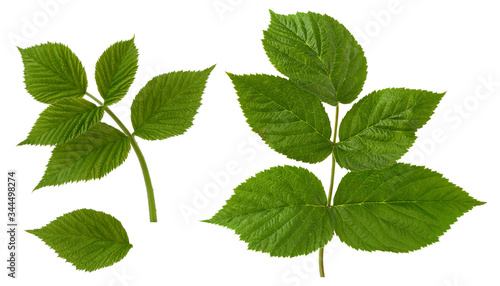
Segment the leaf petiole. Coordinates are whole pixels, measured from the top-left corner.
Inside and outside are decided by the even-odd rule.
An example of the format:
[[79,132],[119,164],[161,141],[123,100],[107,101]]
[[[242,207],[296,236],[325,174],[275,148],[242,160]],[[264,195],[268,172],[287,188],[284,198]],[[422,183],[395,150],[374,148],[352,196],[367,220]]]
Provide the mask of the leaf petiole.
[[[333,187],[334,181],[336,162],[335,156],[333,152],[332,153],[332,160],[331,175],[328,195],[327,200],[327,206],[330,207],[332,206]],[[320,248],[319,253],[319,267],[320,277],[325,277],[324,264],[324,248]],[[339,108],[339,104],[337,104],[336,109],[335,119],[334,126],[334,132],[332,141],[334,145],[336,142],[338,126]]]
[[137,156],[140,163],[143,174],[147,192],[149,210],[150,222],[157,222],[155,201],[154,192],[148,168],[144,157],[140,148],[136,141],[134,136],[131,136],[131,144]]
[[[327,199],[327,203],[331,208],[332,204],[333,188],[335,171],[336,163],[336,159],[332,151],[332,159],[331,176],[330,180],[329,191]],[[339,110],[339,103],[336,107],[335,121],[334,126],[334,132],[332,140],[333,144],[337,143],[336,142],[338,126]]]
[[[106,106],[104,109],[117,124],[125,134],[126,136],[130,137],[131,144],[135,152],[140,163],[146,187],[148,200],[149,210],[150,222],[157,222],[156,209],[155,201],[154,192],[148,168],[143,154],[135,138],[117,116]],[[102,106],[105,104],[91,94],[87,92],[85,94],[92,99],[97,103]]]

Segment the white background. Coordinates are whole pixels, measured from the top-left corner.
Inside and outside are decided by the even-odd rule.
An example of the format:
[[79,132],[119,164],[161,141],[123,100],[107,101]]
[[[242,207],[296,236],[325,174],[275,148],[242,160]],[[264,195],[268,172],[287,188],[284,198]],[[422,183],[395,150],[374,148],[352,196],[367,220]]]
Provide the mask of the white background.
[[[90,273],[77,271],[34,236],[23,231],[19,233],[18,280],[8,279],[2,261],[0,285],[17,285],[101,285],[105,286],[160,285],[425,285],[453,286],[500,285],[498,273],[500,255],[498,221],[500,214],[499,163],[500,83],[500,22],[498,1],[410,1],[406,0],[324,1],[261,1],[239,0],[169,1],[40,1],[3,1],[0,8],[1,34],[0,43],[1,131],[1,171],[16,170],[18,175],[18,217],[21,229],[39,228],[62,214],[81,208],[90,208],[110,213],[122,222],[134,246],[124,260],[110,267]],[[271,166],[287,164],[305,166],[314,172],[327,185],[329,179],[330,159],[315,165],[298,163],[272,151],[257,138],[246,124],[230,81],[224,72],[278,74],[267,59],[260,41],[269,21],[269,8],[280,14],[310,11],[325,13],[337,19],[352,31],[364,49],[368,62],[368,74],[362,96],[374,90],[389,87],[418,88],[447,93],[429,123],[418,132],[419,139],[402,161],[425,165],[442,173],[477,199],[487,202],[459,219],[438,243],[411,254],[371,253],[353,250],[334,238],[327,248],[326,279],[318,278],[317,253],[292,259],[272,258],[266,254],[250,251],[231,230],[198,221],[212,216],[233,193],[232,189],[247,178]],[[155,189],[159,223],[148,223],[146,193],[138,161],[132,152],[124,164],[102,180],[44,188],[31,193],[43,173],[52,148],[30,146],[16,147],[26,136],[44,105],[34,100],[24,89],[21,58],[15,46],[25,47],[49,41],[65,43],[76,53],[86,68],[90,93],[97,94],[93,69],[100,54],[112,43],[134,37],[140,53],[138,74],[129,94],[112,108],[129,128],[130,104],[138,90],[154,75],[181,69],[199,70],[217,64],[210,78],[194,126],[184,135],[162,141],[139,141],[149,165]],[[1,261],[7,260],[6,232],[0,232]],[[0,195],[1,215],[6,213],[6,195]],[[342,117],[350,106],[341,106]],[[337,182],[346,171],[341,169],[338,173]]]

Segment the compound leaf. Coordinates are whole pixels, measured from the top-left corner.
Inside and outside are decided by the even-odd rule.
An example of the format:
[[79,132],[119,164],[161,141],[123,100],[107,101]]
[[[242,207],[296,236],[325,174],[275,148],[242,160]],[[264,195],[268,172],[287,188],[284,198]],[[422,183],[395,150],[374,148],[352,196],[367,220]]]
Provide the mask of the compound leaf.
[[99,92],[104,99],[104,105],[110,105],[119,101],[125,96],[134,80],[135,75],[138,68],[138,51],[132,38],[131,40],[118,42],[109,47],[100,57],[96,65],[95,77]]
[[51,105],[43,111],[30,132],[26,140],[25,140],[18,145],[32,144],[30,145],[54,145],[66,142],[74,138],[87,131],[102,119],[104,112],[104,107],[98,107],[94,104],[84,99],[78,98],[64,98]]
[[29,93],[37,100],[43,103],[53,104],[61,98],[72,97],[81,98],[86,93],[87,85],[87,80],[86,73],[81,62],[73,52],[65,45],[58,43],[48,43],[34,46],[24,49],[18,48],[22,56],[24,67],[24,73],[26,88]]
[[130,150],[130,138],[126,136],[120,131],[115,128],[104,123],[98,123],[87,132],[65,143],[57,145],[53,151],[44,175],[34,190],[47,186],[55,186],[70,182],[86,181],[101,178],[123,163],[127,157]]
[[333,208],[335,231],[341,240],[353,248],[369,251],[377,250],[395,252],[407,252],[416,250],[438,241],[439,237],[462,215],[476,206],[484,204],[471,197],[459,187],[450,182],[440,174],[431,170],[422,167],[399,163],[385,169],[356,172],[348,173],[342,180],[335,195]]
[[333,151],[339,166],[352,170],[358,170],[377,169],[387,167],[393,164],[406,153],[416,139],[415,132],[428,121],[444,94],[440,94],[427,91],[398,88],[390,88],[373,92],[359,100],[347,113],[341,123],[339,133],[339,142],[335,144]]
[[147,140],[159,140],[183,134],[192,124],[194,118],[201,103],[201,98],[205,88],[206,82],[214,66],[201,71],[185,71],[173,72],[156,76],[143,87],[134,99],[131,109],[131,117],[135,135]]
[[285,155],[289,158],[310,163],[314,163],[322,161],[332,153],[331,128],[328,116],[320,100],[313,95],[299,88],[295,83],[283,78],[267,75],[238,75],[228,74],[232,80],[238,95],[240,104],[248,123],[254,132],[258,133],[269,146],[278,152]]
[[114,217],[106,213],[89,209],[79,209],[59,217],[42,228],[31,230],[27,230],[27,232],[35,235],[41,239],[61,257],[75,266],[78,270],[82,270],[90,272],[99,269],[110,266],[124,258],[132,247],[127,234],[121,223]]
[[326,206],[326,195],[320,180],[306,169],[292,166],[284,166],[282,167],[275,167],[257,174],[237,187],[233,196],[228,200],[226,205],[216,214],[206,222],[227,227],[234,230],[242,240],[248,243],[249,249],[268,253],[272,256],[291,257],[310,253],[327,244],[333,238],[333,222],[332,209]]
[[268,28],[264,33],[263,45],[269,59],[276,69],[303,88],[319,97],[322,101],[332,105],[337,105],[337,102],[344,103],[349,103],[356,99],[362,89],[367,73],[367,63],[362,49],[348,30],[341,24],[331,17],[311,12],[292,15],[280,15],[271,11],[271,22]]

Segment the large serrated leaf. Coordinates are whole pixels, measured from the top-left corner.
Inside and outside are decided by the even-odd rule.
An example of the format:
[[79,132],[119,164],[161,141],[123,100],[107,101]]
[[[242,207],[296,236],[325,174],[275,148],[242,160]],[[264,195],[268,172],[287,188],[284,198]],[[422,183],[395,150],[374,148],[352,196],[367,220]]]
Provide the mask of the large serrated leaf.
[[406,153],[416,139],[415,132],[428,121],[444,94],[440,94],[428,91],[399,88],[390,88],[373,92],[359,100],[347,113],[341,123],[339,133],[339,142],[334,145],[334,154],[339,165],[350,170],[363,170],[384,168],[393,164]]
[[450,182],[437,172],[421,167],[399,163],[385,169],[356,172],[348,173],[342,180],[335,195],[333,208],[335,231],[341,240],[353,248],[369,251],[377,250],[395,252],[407,252],[416,250],[438,241],[439,237],[462,215],[476,206],[484,204],[471,197],[459,187]]
[[131,40],[118,42],[109,47],[101,56],[96,64],[96,68],[95,77],[99,92],[104,99],[104,105],[110,105],[119,101],[125,96],[134,80],[135,75],[138,68],[138,51],[132,38]]
[[139,92],[133,102],[131,109],[131,117],[135,135],[147,140],[159,140],[183,134],[192,124],[194,118],[201,103],[201,98],[205,88],[206,82],[214,66],[201,71],[185,71],[173,72],[157,76],[148,82]]
[[87,80],[86,73],[80,61],[77,57],[67,46],[57,43],[48,43],[30,47],[25,49],[19,48],[23,61],[25,82],[27,91],[37,100],[43,103],[53,104],[61,98],[72,97],[81,98],[86,93],[87,85]]
[[362,89],[367,73],[366,59],[362,49],[348,30],[341,24],[329,16],[310,12],[306,13],[298,13],[294,15],[280,15],[271,11],[271,22],[268,28],[264,33],[263,45],[270,60],[277,70],[294,81],[303,88],[318,96],[322,101],[332,105],[337,105],[337,102],[344,103],[349,103],[356,99]]
[[47,186],[55,186],[70,182],[86,181],[101,178],[123,163],[127,157],[131,147],[130,142],[130,138],[126,136],[120,131],[115,128],[104,123],[98,123],[87,132],[65,143],[57,145],[53,151],[45,172],[42,179],[34,190]]
[[106,213],[88,209],[81,209],[62,215],[42,228],[26,231],[37,236],[56,252],[59,256],[72,264],[78,269],[90,272],[99,269],[110,266],[124,258],[132,247],[127,234],[121,223],[114,217]]
[[102,119],[104,112],[104,107],[98,107],[94,104],[84,99],[76,98],[64,98],[51,105],[42,112],[26,139],[18,145],[32,144],[30,145],[54,145],[66,142],[78,136],[87,131]]
[[285,166],[281,167],[275,167],[257,174],[237,187],[233,196],[229,199],[224,207],[207,222],[227,227],[235,230],[242,240],[248,243],[249,249],[268,253],[272,256],[291,257],[310,253],[326,245],[333,238],[333,222],[332,209],[326,206],[326,196],[320,180],[306,169],[292,166]]
[[258,133],[269,146],[278,152],[290,158],[304,162],[313,163],[322,161],[332,153],[331,128],[328,116],[320,100],[313,95],[299,88],[295,83],[282,78],[268,75],[239,75],[228,74],[232,80],[238,95],[240,104],[248,123],[254,132]]

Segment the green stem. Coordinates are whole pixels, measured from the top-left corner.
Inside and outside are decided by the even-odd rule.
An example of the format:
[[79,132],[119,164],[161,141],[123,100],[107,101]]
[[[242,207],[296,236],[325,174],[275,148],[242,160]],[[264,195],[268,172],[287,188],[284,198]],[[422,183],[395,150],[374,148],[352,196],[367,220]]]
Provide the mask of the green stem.
[[319,267],[320,277],[325,277],[324,264],[323,260],[324,254],[324,248],[320,248],[319,253]]
[[[330,180],[329,191],[327,199],[327,206],[332,206],[332,202],[333,188],[335,171],[336,163],[336,159],[332,151],[332,159],[331,176]],[[339,109],[339,105],[336,106],[335,123],[334,127],[333,144],[337,143],[336,142],[338,126]]]
[[[327,205],[328,207],[332,207],[332,202],[333,190],[335,171],[336,164],[336,160],[332,150],[332,162],[331,173],[329,189],[327,200]],[[324,264],[324,248],[320,248],[319,253],[319,267],[320,277],[325,277]],[[339,108],[339,104],[337,104],[336,109],[333,138],[332,140],[334,145],[336,142],[338,126]]]
[[151,179],[145,159],[140,148],[136,141],[134,136],[131,136],[131,144],[139,160],[143,174],[146,187],[148,200],[149,210],[150,222],[157,222],[155,201],[154,192],[152,184]]
[[[156,209],[154,194],[154,192],[148,168],[143,154],[135,138],[117,116],[105,105],[104,109],[117,124],[125,134],[126,136],[130,137],[131,144],[136,154],[140,164],[142,171],[146,187],[149,207],[150,222],[157,222]],[[99,99],[93,96],[87,92],[86,95],[88,96],[100,105],[104,105]]]

